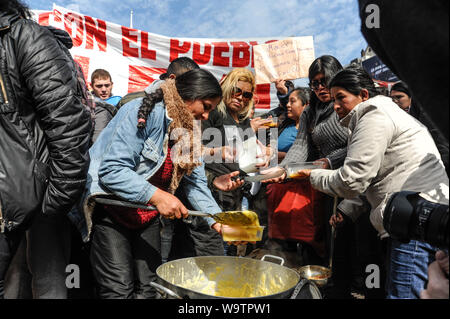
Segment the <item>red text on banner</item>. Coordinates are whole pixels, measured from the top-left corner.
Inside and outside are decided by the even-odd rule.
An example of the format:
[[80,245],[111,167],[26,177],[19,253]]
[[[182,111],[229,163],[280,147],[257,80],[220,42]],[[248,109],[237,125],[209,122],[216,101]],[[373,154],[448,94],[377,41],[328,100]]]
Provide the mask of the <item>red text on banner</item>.
[[142,58],[153,60],[156,60],[156,50],[149,50],[149,40],[148,33],[146,32],[133,29],[122,26],[122,38],[123,56],[127,56],[131,57]]
[[138,91],[142,91],[157,78],[162,74],[166,72],[166,68],[156,68],[140,66],[133,65],[129,65],[128,93]]

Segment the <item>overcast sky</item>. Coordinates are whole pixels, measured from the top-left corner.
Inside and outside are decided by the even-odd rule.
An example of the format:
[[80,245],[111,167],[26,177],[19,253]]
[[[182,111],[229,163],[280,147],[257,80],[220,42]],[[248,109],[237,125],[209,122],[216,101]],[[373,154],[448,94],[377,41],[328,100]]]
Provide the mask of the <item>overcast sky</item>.
[[360,29],[361,22],[358,13],[357,0],[286,0],[282,1],[264,0],[122,0],[23,0],[31,9],[46,10],[52,10],[52,3],[97,18],[125,26],[130,26],[130,11],[133,10],[133,27],[145,31],[171,37],[224,38],[284,37],[313,35],[316,57],[327,54],[337,57],[343,65],[347,64],[353,59],[359,57],[361,50],[366,48],[367,44],[361,34]]

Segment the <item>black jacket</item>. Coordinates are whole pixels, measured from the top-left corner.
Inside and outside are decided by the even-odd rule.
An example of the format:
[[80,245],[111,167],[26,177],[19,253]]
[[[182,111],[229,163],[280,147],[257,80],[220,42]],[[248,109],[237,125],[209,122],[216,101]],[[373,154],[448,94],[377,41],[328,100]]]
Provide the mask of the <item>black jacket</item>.
[[73,62],[63,47],[50,30],[30,20],[22,19],[17,15],[0,12],[0,165],[0,217],[2,224],[9,231],[26,224],[37,211],[49,215],[67,213],[81,194],[86,180],[89,163],[88,151],[91,126],[90,116],[81,102],[81,93],[78,87]]

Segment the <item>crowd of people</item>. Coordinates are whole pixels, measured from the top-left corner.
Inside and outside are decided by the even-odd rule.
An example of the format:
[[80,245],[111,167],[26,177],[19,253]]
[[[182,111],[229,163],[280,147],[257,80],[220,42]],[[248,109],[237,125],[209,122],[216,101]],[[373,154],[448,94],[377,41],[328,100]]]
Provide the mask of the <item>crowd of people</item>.
[[[96,298],[151,299],[159,297],[150,283],[157,279],[156,268],[169,261],[190,256],[248,256],[275,243],[285,251],[290,251],[299,256],[303,265],[313,264],[325,266],[333,259],[333,270],[329,285],[322,291],[327,299],[351,299],[356,291],[366,298],[448,298],[448,252],[419,240],[403,242],[391,237],[383,225],[384,210],[392,194],[405,190],[419,193],[428,201],[449,206],[448,138],[427,113],[426,105],[413,80],[413,92],[407,85],[408,77],[392,86],[388,96],[382,94],[368,74],[358,64],[345,67],[332,55],[319,56],[309,67],[309,87],[297,87],[286,78],[274,81],[279,103],[278,107],[264,114],[255,114],[256,85],[254,72],[245,68],[234,68],[220,81],[187,56],[173,60],[161,76],[142,91],[121,96],[113,95],[113,79],[107,70],[97,69],[90,76],[90,85],[86,84],[81,69],[70,55],[71,39],[66,32],[39,25],[31,20],[28,8],[18,0],[13,0],[0,5],[0,76],[1,92],[0,129],[2,133],[0,163],[0,298]],[[255,210],[265,231],[260,242],[223,242],[221,224],[211,218],[189,216],[189,209],[211,213],[246,210]],[[279,172],[279,177],[253,182],[244,181],[238,144],[253,139],[258,150],[254,171],[264,174]],[[373,288],[365,285],[366,267],[373,264],[381,268],[380,286]],[[67,289],[67,265],[80,266],[82,278],[78,288]],[[317,169],[299,169],[295,179],[287,174],[289,166],[313,161]],[[117,202],[144,205],[148,207],[118,206]]]

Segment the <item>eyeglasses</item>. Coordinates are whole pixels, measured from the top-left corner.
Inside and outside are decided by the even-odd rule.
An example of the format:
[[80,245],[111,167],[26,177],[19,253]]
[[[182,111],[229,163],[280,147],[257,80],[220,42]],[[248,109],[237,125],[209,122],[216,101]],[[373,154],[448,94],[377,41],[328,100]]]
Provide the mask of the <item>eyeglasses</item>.
[[233,97],[238,97],[242,95],[244,99],[245,98],[251,100],[253,96],[253,93],[248,91],[244,91],[240,88],[238,87],[234,87],[233,90],[233,94],[232,92]]
[[404,96],[400,95],[395,95],[391,96],[391,99],[395,102],[397,102],[401,100]]
[[323,87],[327,87],[327,83],[325,79],[326,78],[322,78],[318,80],[314,80],[309,83],[309,87],[314,90],[318,90],[321,84]]

